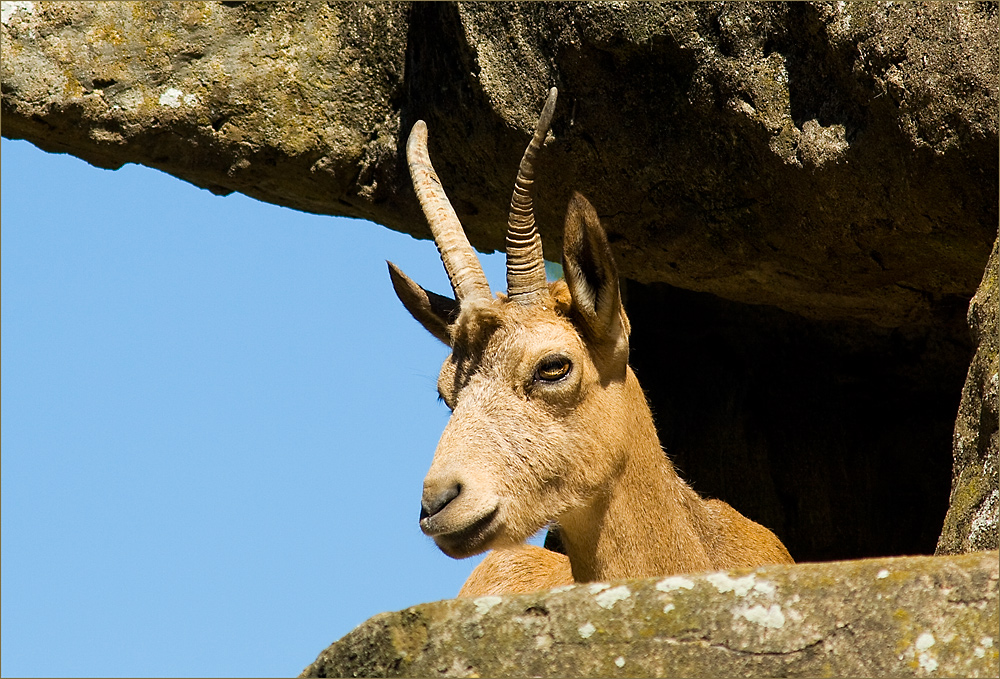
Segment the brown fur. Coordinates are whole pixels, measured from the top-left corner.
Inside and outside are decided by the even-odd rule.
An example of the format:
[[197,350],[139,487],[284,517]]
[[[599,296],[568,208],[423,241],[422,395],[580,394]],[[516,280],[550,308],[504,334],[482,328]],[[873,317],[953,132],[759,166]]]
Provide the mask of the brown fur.
[[[411,315],[453,349],[439,375],[438,391],[453,413],[442,435],[423,486],[421,527],[450,557],[461,558],[492,549],[461,590],[462,597],[528,591],[564,584],[793,562],[786,549],[772,533],[720,501],[701,499],[677,474],[661,448],[646,399],[628,363],[629,323],[621,303],[617,269],[603,228],[592,205],[577,194],[570,199],[565,223],[563,262],[566,281],[539,287],[517,284],[531,293],[492,298],[476,291],[487,288],[481,271],[468,264],[468,245],[455,218],[433,226],[455,246],[438,244],[456,292],[472,290],[455,302],[425,291],[390,264],[394,288]],[[567,556],[523,544],[527,538],[549,524],[556,523]],[[434,172],[417,142],[415,157],[424,176]],[[462,249],[462,267],[448,263],[452,247]],[[441,211],[436,203],[424,207],[430,221]],[[522,254],[517,267],[508,267],[508,281],[517,280]]]
[[487,558],[490,565],[486,567],[476,567],[459,592],[458,597],[476,597],[480,596],[531,592],[574,583],[569,560],[566,556],[537,546],[524,544],[519,546],[491,551]]

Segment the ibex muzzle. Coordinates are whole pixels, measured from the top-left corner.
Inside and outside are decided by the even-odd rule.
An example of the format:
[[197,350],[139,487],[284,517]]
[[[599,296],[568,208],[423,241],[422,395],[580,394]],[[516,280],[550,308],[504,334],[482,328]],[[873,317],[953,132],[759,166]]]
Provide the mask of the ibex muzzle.
[[[426,124],[418,120],[407,142],[407,157],[416,194],[429,223],[456,299],[425,291],[389,262],[389,271],[397,295],[416,320],[452,349],[438,378],[438,392],[452,412],[424,482],[419,526],[446,554],[458,558],[501,547],[477,568],[462,594],[528,589],[565,581],[703,570],[718,564],[791,560],[773,534],[718,501],[703,501],[678,477],[660,448],[649,407],[627,362],[629,325],[620,298],[618,273],[608,241],[594,208],[578,193],[570,198],[565,223],[562,261],[566,281],[546,283],[541,241],[535,225],[532,197],[534,162],[545,141],[558,93],[552,89],[518,170],[507,225],[507,293],[492,296],[478,260],[429,160]],[[556,523],[569,557],[518,546],[545,525]],[[519,584],[490,570],[512,569],[523,574],[535,567],[552,569],[553,575],[522,577]]]

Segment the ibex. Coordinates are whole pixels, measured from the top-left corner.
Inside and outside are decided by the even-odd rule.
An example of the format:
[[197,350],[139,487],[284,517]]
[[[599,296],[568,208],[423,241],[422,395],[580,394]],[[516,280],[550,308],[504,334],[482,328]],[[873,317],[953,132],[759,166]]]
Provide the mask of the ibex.
[[[553,87],[520,164],[510,208],[507,235],[507,294],[492,296],[482,268],[429,160],[426,123],[417,121],[407,141],[407,158],[414,188],[433,235],[455,295],[455,300],[424,290],[389,262],[389,271],[396,294],[413,317],[452,350],[437,379],[439,395],[452,411],[423,485],[420,526],[448,556],[462,558],[493,549],[467,580],[458,596],[531,591],[570,583],[645,577],[793,561],[778,537],[721,501],[702,498],[681,479],[662,450],[644,394],[628,362],[630,325],[621,302],[618,273],[608,241],[594,208],[581,194],[571,196],[565,220],[562,262],[565,280],[547,284],[540,237],[535,227],[532,198],[535,158],[544,144],[558,95]],[[547,525],[556,526],[567,556],[525,544],[525,540]]]

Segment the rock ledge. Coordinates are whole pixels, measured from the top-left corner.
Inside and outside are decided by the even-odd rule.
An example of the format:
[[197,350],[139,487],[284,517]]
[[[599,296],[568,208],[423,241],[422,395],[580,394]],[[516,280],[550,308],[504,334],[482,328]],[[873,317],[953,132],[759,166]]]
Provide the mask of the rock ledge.
[[998,551],[943,557],[905,557],[764,567],[758,569],[575,586],[527,595],[433,602],[375,616],[323,651],[301,676],[493,676],[690,676],[999,676]]

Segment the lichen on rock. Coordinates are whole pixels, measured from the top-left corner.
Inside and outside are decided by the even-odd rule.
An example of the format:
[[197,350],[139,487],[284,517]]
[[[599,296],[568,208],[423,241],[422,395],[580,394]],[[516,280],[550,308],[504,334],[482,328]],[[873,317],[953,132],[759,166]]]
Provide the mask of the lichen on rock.
[[997,16],[995,3],[798,3],[610,4],[370,3],[320,4],[163,2],[69,3],[5,3],[3,26],[3,133],[113,169],[129,161],[150,165],[219,193],[240,191],[262,200],[308,211],[362,217],[420,236],[428,234],[410,193],[401,148],[409,127],[420,117],[429,123],[432,153],[474,245],[485,250],[500,248],[510,182],[543,95],[554,84],[562,91],[545,165],[560,168],[538,185],[539,225],[545,242],[558,243],[561,212],[572,190],[589,195],[606,222],[626,278],[707,292],[741,303],[767,304],[819,319],[865,319],[883,326],[931,322],[942,295],[972,295],[995,230],[997,218]]
[[998,376],[1000,372],[1000,280],[1000,238],[995,243],[981,283],[969,307],[968,317],[973,336],[978,345],[968,372],[954,432],[953,446],[954,464],[950,505],[937,547],[937,554],[953,554],[988,549],[996,549],[1000,544],[998,536],[998,520],[1000,509],[1000,429],[998,425]]
[[764,567],[749,571],[656,578],[602,586],[582,585],[556,591],[504,597],[481,613],[475,601],[453,600],[426,604],[374,617],[322,652],[301,676],[533,676],[537,677],[640,676],[948,676],[995,677],[1000,669],[998,649],[998,552],[957,556],[900,558]]

